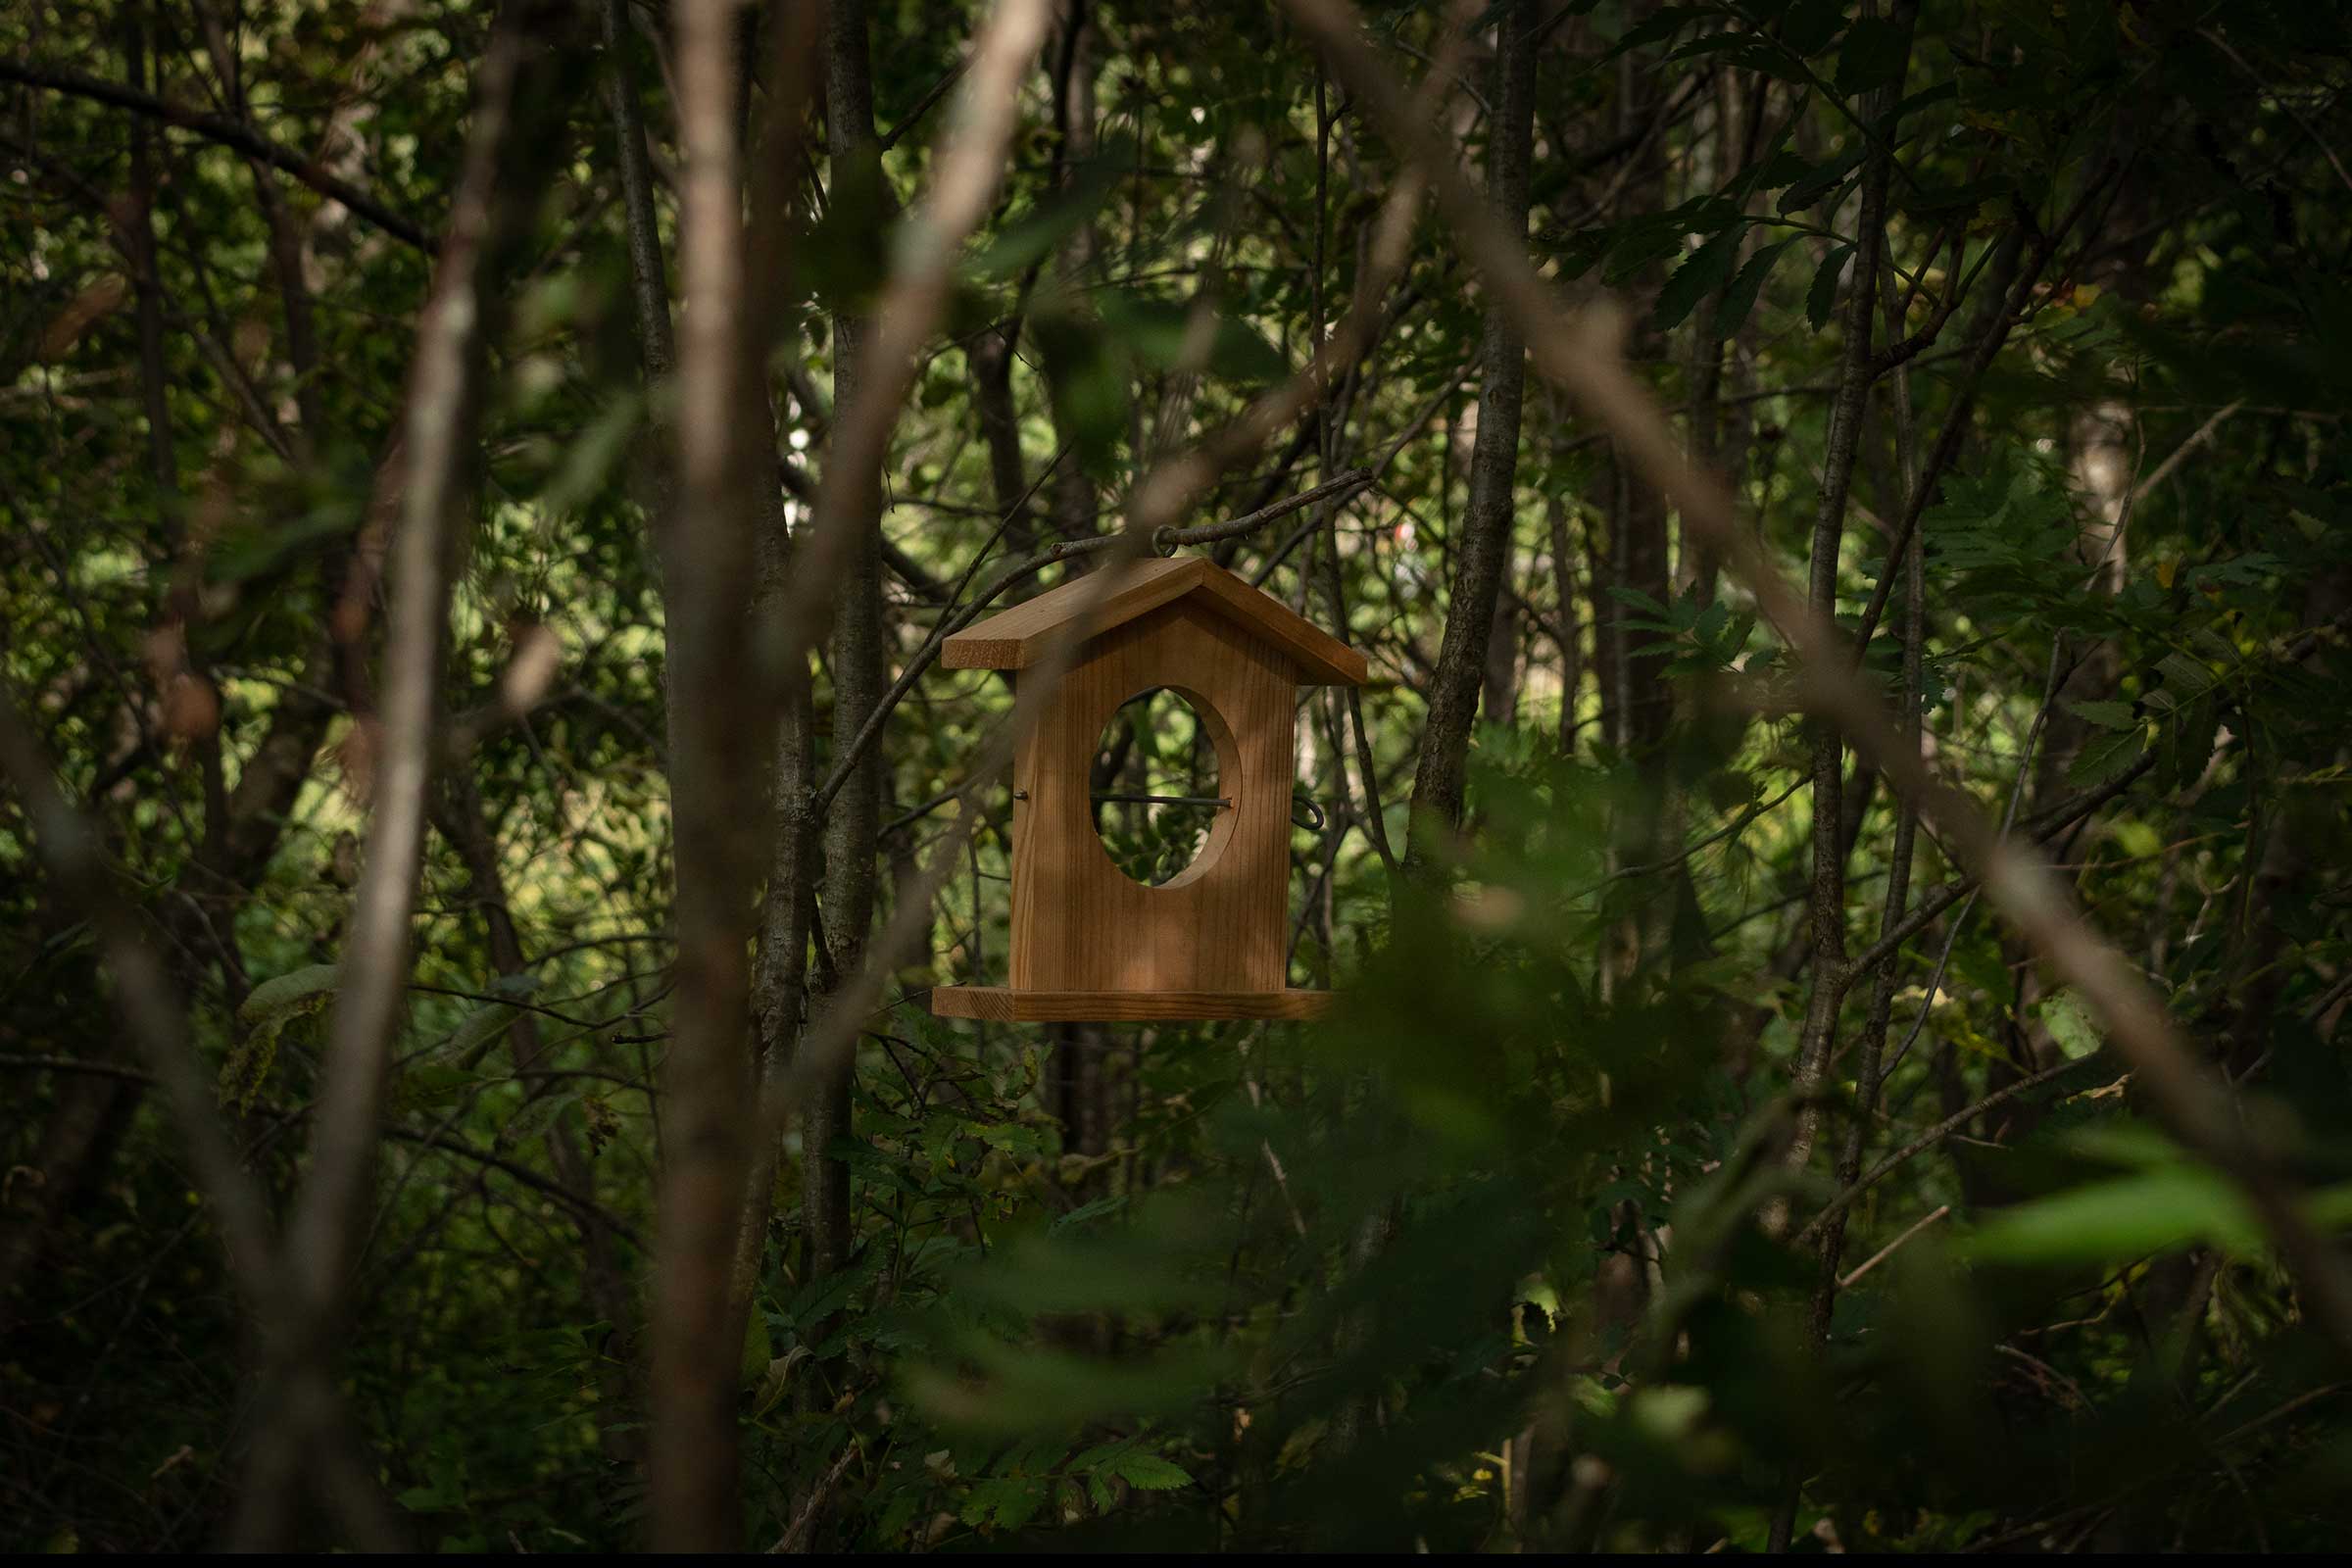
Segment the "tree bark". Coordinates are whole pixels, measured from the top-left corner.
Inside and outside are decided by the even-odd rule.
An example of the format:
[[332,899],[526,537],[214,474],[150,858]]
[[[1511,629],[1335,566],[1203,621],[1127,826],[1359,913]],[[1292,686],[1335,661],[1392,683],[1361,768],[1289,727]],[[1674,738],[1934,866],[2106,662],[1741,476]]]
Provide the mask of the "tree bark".
[[[1416,768],[1404,863],[1408,875],[1428,875],[1444,835],[1461,828],[1465,803],[1468,746],[1515,520],[1515,483],[1525,371],[1524,343],[1499,306],[1488,312],[1481,346],[1481,392],[1467,501],[1446,622]],[[1528,218],[1538,11],[1528,0],[1516,0],[1498,25],[1496,107],[1488,152],[1488,202],[1501,222],[1523,231]]]
[[741,1341],[732,1340],[735,1263],[751,1127],[748,944],[760,752],[749,698],[757,488],[775,480],[752,437],[752,410],[765,404],[749,371],[742,167],[737,128],[741,35],[733,0],[692,0],[675,8],[679,121],[685,160],[679,224],[687,311],[678,359],[678,508],[666,535],[667,642],[673,683],[671,780],[677,950],[672,1044],[664,1065],[664,1109],[654,1304],[650,1528],[657,1550],[728,1550],[740,1544],[739,1439],[735,1409]]
[[[881,700],[885,687],[880,591],[880,474],[876,471],[828,475],[851,499],[839,519],[847,535],[828,661],[833,678],[833,744],[845,755]],[[857,971],[874,915],[881,791],[881,748],[869,748],[838,790],[823,823],[822,933],[832,973],[845,976]],[[813,1088],[803,1107],[804,1198],[810,1278],[829,1276],[847,1266],[851,1243],[849,1167],[826,1151],[850,1135],[854,1054]],[[838,0],[829,12],[826,45],[826,116],[834,185],[865,178],[881,189],[880,151],[873,116],[868,15],[863,0]],[[857,378],[873,324],[864,316],[845,310],[833,316],[833,407],[846,411],[860,394]]]
[[[1856,244],[1842,316],[1839,368],[1826,444],[1823,486],[1810,544],[1807,605],[1826,623],[1834,620],[1846,509],[1871,384],[1873,328],[1878,313],[1878,272],[1883,261],[1891,157],[1883,147],[1868,159],[1861,183]],[[1819,1109],[1809,1100],[1821,1087],[1845,981],[1845,870],[1842,736],[1834,724],[1816,720],[1810,725],[1812,878],[1807,905],[1811,938],[1810,989],[1792,1088],[1803,1102],[1787,1158],[1797,1168],[1809,1158],[1819,1126]],[[1898,0],[1895,13],[1906,56],[1916,5]],[[1891,89],[1882,89],[1863,113],[1875,123]]]
[[[1056,58],[1054,91],[1054,114],[1058,140],[1055,152],[1056,176],[1061,188],[1068,190],[1079,164],[1093,158],[1097,152],[1095,64],[1096,29],[1091,19],[1091,0],[1062,0],[1053,47]],[[1097,486],[1083,464],[1065,460],[1052,479],[1050,513],[1054,533],[1062,540],[1075,540],[1096,532]],[[1065,291],[1083,287],[1097,252],[1097,230],[1091,219],[1081,224],[1055,258],[1054,270]],[[1061,431],[1064,446],[1069,432]]]
[[[1812,533],[1807,607],[1825,624],[1834,623],[1846,508],[1874,373],[1872,349],[1886,233],[1887,193],[1892,172],[1892,155],[1883,141],[1865,163],[1861,181],[1857,236],[1842,318],[1839,369],[1826,442],[1824,484]],[[1803,1169],[1817,1138],[1821,1113],[1817,1099],[1825,1084],[1839,1006],[1847,983],[1843,778],[1844,740],[1837,725],[1819,718],[1811,726],[1812,877],[1807,906],[1811,936],[1810,987],[1792,1087],[1798,1102],[1797,1120],[1786,1157],[1790,1168]],[[1908,880],[1910,816],[1906,811],[1891,873],[1886,926],[1899,919]],[[1787,1550],[1801,1497],[1801,1477],[1792,1475],[1768,1536],[1772,1550]],[[1815,1297],[1815,1323],[1826,1334],[1841,1223],[1838,1243],[1824,1242],[1826,1287]],[[1902,71],[1896,70],[1894,85],[1870,94],[1861,111],[1866,123],[1881,126],[1899,94]],[[1896,0],[1894,16],[1907,61],[1916,0]],[[1916,719],[1917,670],[1907,663],[1907,706]],[[1768,1215],[1776,1229],[1787,1220],[1784,1206]],[[1868,0],[1863,15],[1876,15],[1876,0]],[[1867,1073],[1876,1078],[1875,1052]],[[1916,616],[1906,635],[1917,637]]]

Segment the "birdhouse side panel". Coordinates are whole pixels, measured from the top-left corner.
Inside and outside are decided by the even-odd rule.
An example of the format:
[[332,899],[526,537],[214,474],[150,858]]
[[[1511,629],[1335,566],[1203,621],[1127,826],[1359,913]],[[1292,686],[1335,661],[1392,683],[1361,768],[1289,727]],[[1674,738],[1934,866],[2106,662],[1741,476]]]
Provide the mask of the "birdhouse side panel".
[[[1009,980],[1015,990],[1111,992],[1271,992],[1283,989],[1287,972],[1290,806],[1295,769],[1296,670],[1286,656],[1211,611],[1181,600],[1108,632],[1086,648],[1018,753],[1015,769]],[[1151,888],[1129,879],[1110,858],[1094,826],[1091,769],[1105,728],[1125,701],[1163,686],[1191,702],[1216,743],[1219,795],[1228,798],[1193,864],[1165,885]]]

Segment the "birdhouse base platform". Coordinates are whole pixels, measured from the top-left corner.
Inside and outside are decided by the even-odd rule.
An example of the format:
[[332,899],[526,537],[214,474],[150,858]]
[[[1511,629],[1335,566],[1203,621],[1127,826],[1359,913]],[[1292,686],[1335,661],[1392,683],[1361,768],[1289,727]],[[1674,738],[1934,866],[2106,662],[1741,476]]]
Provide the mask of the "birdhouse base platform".
[[987,986],[941,986],[931,992],[931,1009],[935,1016],[996,1021],[1083,1022],[1215,1020],[1309,1020],[1324,1017],[1336,998],[1333,992],[1291,989],[1265,992],[1031,990]]

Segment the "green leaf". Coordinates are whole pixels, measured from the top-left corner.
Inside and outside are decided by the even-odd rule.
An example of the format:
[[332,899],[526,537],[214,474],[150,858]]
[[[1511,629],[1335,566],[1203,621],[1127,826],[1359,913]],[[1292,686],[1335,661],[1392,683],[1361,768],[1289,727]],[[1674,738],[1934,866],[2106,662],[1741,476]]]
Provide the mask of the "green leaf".
[[880,1516],[876,1529],[877,1535],[885,1542],[897,1542],[907,1530],[924,1499],[923,1494],[912,1487],[906,1487],[894,1494]]
[[2179,788],[2199,776],[2212,757],[2220,726],[2221,703],[2209,697],[2185,704],[2165,722],[2159,733],[2166,770],[2160,780],[2166,787]]
[[1995,1004],[2003,1018],[2016,1002],[2015,976],[1996,946],[1989,943],[1970,942],[1955,949],[1952,968],[1956,977],[1975,986]]
[[249,1031],[222,1065],[220,1082],[224,1102],[250,1111],[274,1064],[279,1038],[285,1026],[296,1019],[318,1012],[330,1003],[338,985],[338,967],[329,963],[305,966],[263,982],[250,992],[237,1014]]
[[1216,373],[1229,379],[1249,383],[1267,383],[1287,376],[1290,368],[1278,350],[1250,323],[1236,317],[1225,316],[1218,318],[1210,349],[1210,365]]
[[1123,356],[1114,351],[1105,324],[1057,313],[1040,315],[1034,325],[1055,420],[1070,433],[1078,462],[1088,472],[1101,476],[1112,470],[1118,444],[1126,433],[1131,379]]
[[1815,55],[1825,49],[1843,22],[1845,0],[1797,0],[1787,12],[1781,25],[1781,40],[1795,55],[1802,57]]
[[539,495],[540,504],[555,514],[569,514],[600,493],[636,430],[644,411],[644,400],[633,393],[615,398],[565,449],[561,466]]
[[1715,15],[1706,8],[1694,5],[1664,7],[1621,35],[1604,58],[1612,59],[1632,49],[1669,38],[1687,24]]
[[1194,1479],[1186,1470],[1163,1458],[1140,1451],[1132,1451],[1119,1457],[1107,1468],[1140,1491],[1170,1491],[1193,1485]]
[[766,1376],[766,1366],[776,1353],[776,1342],[766,1330],[766,1316],[754,1302],[750,1321],[743,1325],[743,1355],[735,1368],[745,1383]]
[[2003,176],[1992,176],[1956,185],[1930,184],[1915,188],[1907,185],[1896,195],[1896,206],[1904,213],[1927,216],[1947,214],[1963,208],[1974,209],[2008,194],[2014,187],[2014,182]]
[[1854,248],[1850,243],[1834,248],[1822,263],[1808,290],[1806,312],[1808,321],[1817,330],[1825,326],[1834,308],[1843,270]]
[[2188,1157],[2180,1145],[2157,1129],[2143,1123],[2125,1121],[2097,1124],[2081,1129],[2068,1137],[2067,1146],[2074,1153],[2133,1170],[2170,1169],[2184,1163]]
[[337,989],[339,969],[335,964],[313,964],[273,977],[254,987],[238,1010],[238,1017],[249,1025],[276,1027],[290,1017],[322,1009]]
[[1959,1250],[1977,1260],[2021,1264],[2072,1264],[2116,1262],[2179,1249],[2203,1240],[2242,1256],[2259,1250],[2261,1228],[2251,1210],[2225,1178],[2203,1166],[2183,1163],[2114,1180],[2096,1182],[2015,1206],[1991,1216]]
[[1104,326],[1115,345],[1152,369],[1169,370],[1202,363],[1218,375],[1241,381],[1270,381],[1284,376],[1290,368],[1279,352],[1248,322],[1234,316],[1208,311],[1206,302],[1180,302],[1132,291],[1105,291],[1100,302]]
[[468,1069],[475,1067],[515,1016],[517,1009],[506,1003],[492,1003],[476,1008],[435,1050],[436,1054],[448,1058],[458,1066]]
[[1017,1530],[1033,1516],[1049,1495],[1049,1483],[1042,1479],[1023,1477],[999,1477],[983,1480],[974,1485],[960,1513],[963,1523],[976,1526],[987,1525],[1005,1530]]
[[2094,788],[2116,777],[2136,763],[2145,750],[2145,737],[2137,727],[2126,732],[2104,736],[2086,745],[2069,767],[2066,777],[2069,785],[2084,789]]
[[2306,1200],[2307,1214],[2316,1227],[2328,1232],[2338,1232],[2352,1226],[2352,1184],[2343,1184],[2312,1193]]
[[1663,332],[1680,324],[1706,295],[1724,284],[1737,258],[1742,228],[1735,226],[1716,234],[1687,259],[1662,287],[1653,317],[1653,327]]
[[1055,1216],[1049,1226],[1049,1234],[1057,1233],[1072,1227],[1081,1227],[1091,1222],[1119,1212],[1127,1207],[1129,1200],[1125,1194],[1116,1194],[1095,1200],[1066,1213]]
[[1761,191],[1783,189],[1815,174],[1819,165],[1785,147],[1779,147],[1727,186],[1727,194],[1743,195]]
[[1839,93],[1852,96],[1896,81],[1903,73],[1908,50],[1908,29],[1887,17],[1860,17],[1849,26],[1839,52],[1837,84]]
[[1800,64],[1773,39],[1753,33],[1715,34],[1690,41],[1672,52],[1670,61],[1708,56],[1718,57],[1730,65],[1800,86],[1809,85],[1812,79]]
[[1711,323],[1712,336],[1727,340],[1735,334],[1752,312],[1761,290],[1780,257],[1795,240],[1791,239],[1762,248],[1751,257],[1725,290],[1717,305]]
[[1076,167],[1066,187],[1026,210],[993,236],[966,264],[965,272],[974,279],[993,280],[1011,278],[1042,259],[1094,216],[1134,162],[1133,146],[1122,137],[1120,145],[1107,146]]
[[1785,216],[1812,205],[1842,185],[1861,162],[1862,149],[1858,147],[1820,167],[1812,173],[1790,185],[1784,193],[1778,205],[1778,212]]
[[2079,701],[2068,699],[2063,702],[2068,710],[2088,722],[2110,730],[2139,729],[2140,723],[2130,704],[2111,701]]
[[1143,364],[1156,369],[1174,369],[1184,361],[1188,342],[1191,312],[1186,304],[1130,290],[1103,290],[1099,302],[1103,323],[1130,354]]
[[2038,1004],[2035,1011],[2055,1042],[2070,1059],[2079,1059],[2096,1053],[2102,1046],[2103,1040],[2082,998],[2070,988],[2062,991]]
[[438,1062],[426,1061],[414,1064],[401,1071],[391,1096],[392,1105],[400,1111],[419,1110],[454,1103],[479,1085],[480,1080],[471,1072],[462,1067]]
[[2174,651],[2158,661],[2157,669],[2164,676],[2166,688],[2182,701],[2204,694],[2219,684],[2218,679],[2207,666],[2185,654]]

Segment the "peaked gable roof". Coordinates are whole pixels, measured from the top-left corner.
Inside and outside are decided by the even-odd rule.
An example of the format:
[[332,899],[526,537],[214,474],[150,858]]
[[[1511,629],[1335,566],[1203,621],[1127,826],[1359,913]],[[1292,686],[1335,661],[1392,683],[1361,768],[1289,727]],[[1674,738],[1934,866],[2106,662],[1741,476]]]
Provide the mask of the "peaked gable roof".
[[[1082,637],[1096,637],[1149,612],[1188,596],[1293,659],[1305,685],[1360,685],[1369,677],[1365,657],[1206,558],[1189,557],[1140,562],[1122,569],[1106,595],[1091,577],[1080,577],[948,637],[943,648],[943,665],[952,668],[1021,669],[1040,659],[1052,639],[1075,629]],[[1102,595],[1089,611],[1082,601]]]

